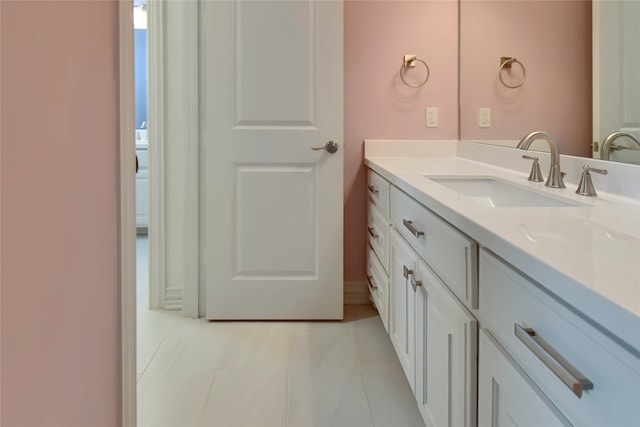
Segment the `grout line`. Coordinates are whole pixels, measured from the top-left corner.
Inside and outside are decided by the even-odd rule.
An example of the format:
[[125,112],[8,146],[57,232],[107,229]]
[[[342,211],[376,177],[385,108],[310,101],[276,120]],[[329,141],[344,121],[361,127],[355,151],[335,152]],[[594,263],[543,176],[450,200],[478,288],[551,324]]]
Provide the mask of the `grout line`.
[[359,353],[355,338],[353,334],[352,323],[354,322],[349,322],[349,333],[353,347],[355,352],[358,372],[366,399],[372,426],[376,425],[368,393],[362,370],[363,365],[360,358],[360,353]]
[[202,407],[200,415],[198,421],[198,425],[202,425],[203,421],[204,414],[208,404],[211,397],[212,390],[219,371],[218,366],[219,363],[216,363],[216,368],[208,390],[206,398],[205,398],[203,407]]
[[[165,337],[163,336],[149,360],[145,365],[143,371],[138,373],[140,376],[141,380],[143,376],[146,372],[158,353],[160,349],[160,348],[165,341]],[[136,368],[138,368],[137,365],[137,359],[136,362]],[[136,355],[136,360],[137,358],[137,353]]]
[[[211,397],[211,393],[217,376],[220,371],[225,370],[220,368],[220,364],[225,350],[231,340],[232,331],[229,335],[225,330],[223,341],[224,342],[222,350],[221,348],[218,356],[216,359],[215,367],[213,377],[212,377],[208,392],[202,408],[198,423],[202,425],[203,418],[208,404]],[[209,340],[209,337],[204,338]],[[199,339],[203,337],[198,337]]]
[[291,367],[292,353],[292,341],[294,336],[293,329],[294,331],[293,323],[291,323],[289,333],[289,344],[287,362],[287,378],[286,403],[285,408],[286,412],[285,421],[285,427],[289,427],[290,422],[289,418],[290,416],[291,380],[291,373],[292,365]]

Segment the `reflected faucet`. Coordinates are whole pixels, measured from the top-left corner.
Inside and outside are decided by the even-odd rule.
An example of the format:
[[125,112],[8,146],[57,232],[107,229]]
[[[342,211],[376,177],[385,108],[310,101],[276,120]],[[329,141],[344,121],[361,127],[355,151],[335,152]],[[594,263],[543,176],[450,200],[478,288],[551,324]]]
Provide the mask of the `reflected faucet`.
[[640,150],[640,141],[633,135],[627,132],[615,132],[607,136],[604,141],[601,148],[601,153],[600,158],[603,160],[609,160],[610,151],[612,150],[613,146],[613,142],[620,137],[626,136],[632,140],[638,147]]
[[538,139],[543,139],[550,145],[551,162],[549,174],[544,186],[555,188],[565,188],[560,168],[559,147],[555,138],[549,133],[541,131],[534,131],[527,135],[518,143],[517,148],[524,150],[527,150],[530,146],[532,142]]

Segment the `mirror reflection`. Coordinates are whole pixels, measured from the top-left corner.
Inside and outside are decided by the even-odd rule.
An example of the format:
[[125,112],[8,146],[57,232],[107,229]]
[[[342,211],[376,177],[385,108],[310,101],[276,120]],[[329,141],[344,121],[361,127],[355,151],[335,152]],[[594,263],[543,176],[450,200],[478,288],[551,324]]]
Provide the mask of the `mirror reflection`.
[[[606,135],[622,131],[640,138],[640,48],[637,42],[640,37],[640,1],[590,1],[576,0],[530,1],[460,0],[460,139],[513,146],[524,136],[534,130],[546,131],[556,137],[562,154],[598,158]],[[631,138],[622,135],[613,142],[609,159],[632,162],[628,155],[638,154]]]

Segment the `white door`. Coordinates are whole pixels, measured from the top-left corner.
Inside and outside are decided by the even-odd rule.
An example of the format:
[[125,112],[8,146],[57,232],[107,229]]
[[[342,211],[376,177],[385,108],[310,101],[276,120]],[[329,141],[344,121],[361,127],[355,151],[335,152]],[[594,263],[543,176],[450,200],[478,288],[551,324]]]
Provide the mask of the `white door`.
[[[593,1],[593,77],[594,81],[593,102],[593,116],[594,140],[601,144],[605,137],[613,132],[624,131],[631,133],[640,139],[640,42],[640,24],[640,1]],[[611,152],[610,159],[623,161],[624,158],[635,154],[636,162],[640,164],[640,156],[637,151],[623,149]],[[626,147],[629,142],[623,138],[616,140],[615,145]],[[594,158],[600,155],[594,152]]]
[[[340,1],[216,1],[202,2],[201,74],[202,102],[202,177],[203,223],[206,235],[203,243],[206,291],[206,317],[210,319],[342,319],[343,299],[343,76],[343,7]],[[338,150],[332,153],[323,148],[330,140],[338,143]]]

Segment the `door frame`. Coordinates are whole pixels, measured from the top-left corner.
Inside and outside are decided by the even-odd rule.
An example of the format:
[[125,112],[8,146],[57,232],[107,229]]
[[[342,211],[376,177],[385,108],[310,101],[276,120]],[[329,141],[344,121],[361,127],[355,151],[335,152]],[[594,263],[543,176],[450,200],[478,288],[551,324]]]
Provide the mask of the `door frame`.
[[[175,291],[167,280],[167,242],[166,235],[168,226],[180,228],[181,242],[176,242],[182,249],[182,257],[179,261],[183,266],[179,281],[182,285],[182,295],[177,296],[184,317],[198,318],[199,290],[199,199],[198,195],[199,177],[199,117],[198,20],[199,1],[180,2],[179,23],[173,22],[181,29],[171,36],[173,42],[180,45],[180,61],[185,71],[171,77],[171,82],[165,72],[166,62],[166,0],[148,0],[149,101],[149,195],[150,199],[149,210],[149,305],[151,309],[162,309],[175,304]],[[166,157],[167,143],[167,97],[169,92],[181,94],[171,100],[177,102],[185,113],[183,117],[171,117],[172,124],[181,130],[181,140],[173,143],[179,144],[183,154],[179,168],[184,176],[174,177],[181,187],[179,197],[176,193],[168,194],[165,170],[168,162],[176,161]],[[181,224],[168,224],[166,220],[168,198],[183,208],[183,220]],[[180,90],[171,90],[170,85],[177,85]]]
[[147,4],[148,68],[148,140],[154,143],[148,145],[149,165],[149,217],[148,221],[149,251],[149,308],[153,310],[163,309],[165,302],[166,275],[165,226],[165,134],[164,129],[165,117],[164,113],[165,85],[163,38],[164,30],[164,1],[149,1]]
[[[121,426],[134,427],[137,421],[136,316],[136,232],[135,207],[135,151],[132,139],[135,132],[133,8],[133,0],[119,0],[118,5],[118,55],[119,131],[118,243],[120,316],[121,392]],[[166,78],[164,71],[164,0],[149,0],[149,106],[150,137],[153,141],[149,148],[150,199],[149,216],[149,231],[150,307],[157,310],[164,306],[166,284],[165,265],[166,230],[165,215],[166,208],[164,127],[154,126],[154,123],[164,124]],[[182,311],[184,316],[198,317],[199,293],[199,158],[199,70],[198,66],[199,2],[183,2],[183,25],[185,30],[180,40],[183,46],[184,60],[190,71],[182,76],[185,87],[183,102],[189,113],[183,142],[185,146],[183,190],[181,202],[186,211],[183,225],[184,268],[183,283],[184,288]]]
[[119,116],[119,137],[118,150],[119,154],[118,219],[118,233],[116,237],[119,241],[117,245],[119,272],[120,323],[121,385],[121,426],[132,427],[136,425],[137,412],[136,383],[136,230],[135,207],[135,145],[133,139],[135,130],[134,73],[133,0],[120,0],[118,12],[118,36],[119,66],[118,74]]

